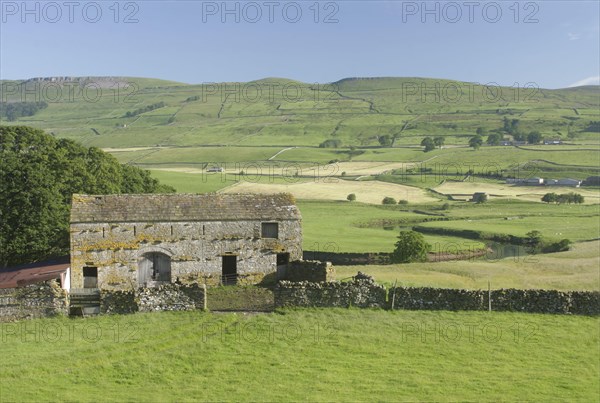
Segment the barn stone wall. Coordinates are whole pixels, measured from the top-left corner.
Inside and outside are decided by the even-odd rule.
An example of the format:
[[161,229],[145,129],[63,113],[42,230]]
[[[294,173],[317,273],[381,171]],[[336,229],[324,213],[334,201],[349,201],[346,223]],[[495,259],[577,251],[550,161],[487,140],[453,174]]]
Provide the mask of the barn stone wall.
[[290,260],[302,259],[302,234],[299,220],[279,220],[279,239],[261,238],[261,221],[255,220],[242,221],[166,222],[106,223],[71,223],[71,288],[83,288],[83,266],[93,266],[98,268],[98,287],[104,289],[134,289],[138,287],[138,262],[143,254],[151,252],[159,252],[171,257],[171,281],[179,280],[183,283],[195,283],[218,284],[221,278],[222,268],[221,256],[225,254],[237,254],[237,271],[241,283],[255,283],[260,281],[265,275],[276,271],[276,254],[282,252],[290,253]]

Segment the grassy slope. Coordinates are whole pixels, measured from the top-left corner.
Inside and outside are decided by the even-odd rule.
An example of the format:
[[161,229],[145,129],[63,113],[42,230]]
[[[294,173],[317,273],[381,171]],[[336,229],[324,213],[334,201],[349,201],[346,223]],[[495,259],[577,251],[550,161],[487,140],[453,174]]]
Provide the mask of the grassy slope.
[[[448,84],[447,80],[400,78],[349,80],[332,85],[291,84],[299,92],[299,97],[285,96],[283,89],[290,80],[277,79],[255,82],[251,88],[247,84],[219,83],[217,88],[199,85],[185,85],[154,80],[127,78],[137,87],[115,94],[114,89],[105,88],[97,102],[88,102],[79,94],[73,102],[66,97],[30,118],[23,118],[21,122],[52,131],[58,135],[83,140],[91,145],[115,147],[119,146],[227,144],[232,145],[316,145],[333,135],[349,145],[376,145],[378,135],[402,133],[398,144],[418,144],[423,135],[444,135],[452,143],[466,144],[468,136],[478,127],[492,129],[501,126],[503,116],[520,119],[523,131],[540,130],[546,137],[566,136],[568,125],[572,122],[571,131],[581,132],[590,120],[598,120],[598,87],[590,87],[574,90],[545,90],[525,92],[518,98],[514,96],[515,88],[500,88],[504,99],[490,100],[485,98],[485,88],[464,83],[454,82],[462,91],[460,98],[442,95],[439,99],[424,96],[412,86],[443,87]],[[124,118],[125,113],[162,100],[168,106],[131,118]],[[235,94],[225,98],[221,94],[234,88],[239,88]],[[253,97],[249,90],[264,89],[260,97]],[[271,97],[266,85],[279,84]],[[94,135],[90,128],[96,128],[102,135]],[[197,95],[199,100],[186,101]],[[11,96],[12,100],[19,100],[20,96]],[[588,138],[582,132],[581,139]],[[127,123],[127,128],[118,127]]]
[[3,364],[0,370],[0,388],[2,401],[185,401],[372,401],[376,399],[387,401],[454,401],[458,400],[485,401],[547,401],[551,400],[596,401],[599,393],[599,334],[597,318],[507,313],[377,311],[332,309],[287,311],[283,315],[275,314],[251,316],[193,313],[160,313],[102,317],[83,320],[54,319],[3,325],[3,336],[9,329],[17,335],[3,338]]

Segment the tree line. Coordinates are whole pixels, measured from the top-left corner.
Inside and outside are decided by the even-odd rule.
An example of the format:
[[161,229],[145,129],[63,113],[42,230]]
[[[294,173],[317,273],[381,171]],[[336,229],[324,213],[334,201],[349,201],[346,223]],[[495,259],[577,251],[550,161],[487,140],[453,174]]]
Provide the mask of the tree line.
[[133,111],[128,111],[125,115],[124,117],[132,117],[161,108],[166,106],[166,104],[162,101],[157,103],[149,105],[145,107],[137,109]]
[[551,193],[546,193],[540,200],[547,203],[566,204],[580,204],[584,203],[584,197],[580,194],[572,192],[564,194],[557,194],[553,192]]
[[43,109],[47,108],[48,104],[43,101],[39,102],[0,102],[0,116],[4,118],[8,121],[14,121],[21,117],[33,116],[39,111]]

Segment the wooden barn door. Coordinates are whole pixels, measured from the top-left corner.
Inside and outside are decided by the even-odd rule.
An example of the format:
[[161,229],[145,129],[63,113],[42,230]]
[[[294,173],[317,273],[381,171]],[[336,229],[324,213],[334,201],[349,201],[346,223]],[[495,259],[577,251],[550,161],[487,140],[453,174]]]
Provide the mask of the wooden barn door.
[[143,255],[139,262],[138,269],[138,284],[143,287],[154,286],[156,282],[171,282],[171,262],[170,257],[162,253],[152,252],[154,253],[148,253]]

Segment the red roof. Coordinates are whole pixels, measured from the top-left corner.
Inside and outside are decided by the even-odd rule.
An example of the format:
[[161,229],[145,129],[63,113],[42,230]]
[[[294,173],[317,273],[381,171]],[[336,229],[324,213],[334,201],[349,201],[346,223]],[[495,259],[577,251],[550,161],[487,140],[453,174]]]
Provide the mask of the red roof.
[[53,279],[59,279],[63,273],[70,267],[69,256],[65,256],[57,259],[12,267],[13,268],[0,269],[0,288],[13,288],[27,285]]

